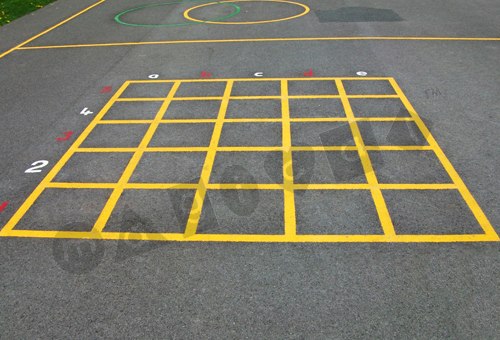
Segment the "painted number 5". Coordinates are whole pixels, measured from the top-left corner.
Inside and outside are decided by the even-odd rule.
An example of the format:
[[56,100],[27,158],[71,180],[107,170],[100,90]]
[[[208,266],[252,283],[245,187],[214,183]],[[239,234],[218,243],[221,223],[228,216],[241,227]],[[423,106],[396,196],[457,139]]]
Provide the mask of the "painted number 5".
[[48,165],[50,163],[46,160],[40,160],[31,164],[32,167],[26,170],[25,173],[38,173],[42,171],[40,169]]

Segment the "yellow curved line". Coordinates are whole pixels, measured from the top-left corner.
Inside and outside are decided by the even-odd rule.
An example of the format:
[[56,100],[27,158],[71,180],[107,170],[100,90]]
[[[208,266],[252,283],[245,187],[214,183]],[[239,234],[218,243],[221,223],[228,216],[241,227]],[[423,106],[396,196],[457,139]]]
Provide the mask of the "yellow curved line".
[[[307,6],[301,3],[285,0],[228,0],[224,1],[220,1],[209,3],[207,3],[192,7],[184,11],[183,15],[185,19],[196,22],[209,24],[232,25],[240,25],[259,24],[277,22],[283,21],[290,20],[303,16],[310,12],[310,8]],[[193,10],[203,7],[227,2],[231,3],[238,2],[270,2],[287,3],[295,5],[302,7],[304,11],[296,15],[288,17],[278,19],[257,21],[249,22],[251,21],[243,22],[232,22],[224,21],[226,22],[207,21],[199,20],[188,15]]]

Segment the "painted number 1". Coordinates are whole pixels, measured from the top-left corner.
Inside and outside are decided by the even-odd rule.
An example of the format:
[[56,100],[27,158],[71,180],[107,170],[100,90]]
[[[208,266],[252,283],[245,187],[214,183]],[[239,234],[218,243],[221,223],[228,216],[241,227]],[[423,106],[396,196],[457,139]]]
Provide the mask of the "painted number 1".
[[27,169],[25,172],[26,173],[38,173],[42,171],[40,169],[48,165],[50,163],[46,160],[40,160],[31,164],[32,167]]

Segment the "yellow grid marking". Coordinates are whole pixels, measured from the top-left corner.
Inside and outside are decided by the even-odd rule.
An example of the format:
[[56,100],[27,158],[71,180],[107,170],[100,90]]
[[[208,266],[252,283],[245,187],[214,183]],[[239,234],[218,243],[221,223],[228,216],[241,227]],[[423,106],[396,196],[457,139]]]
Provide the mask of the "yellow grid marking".
[[217,148],[221,134],[225,116],[229,102],[229,99],[233,84],[233,80],[226,81],[227,82],[217,119],[212,136],[202,171],[189,216],[185,231],[185,236],[188,237],[196,234],[198,223],[201,216],[202,209],[207,189],[206,185],[209,183],[210,176],[214,162]]
[[7,223],[0,231],[0,236],[8,235],[9,231],[11,231],[37,199],[42,193],[47,186],[55,177],[71,157],[75,151],[83,142],[86,139],[97,124],[111,107],[116,100],[123,92],[129,84],[129,82],[125,82],[112,97],[110,100],[96,116],[89,125],[76,140],[69,149],[50,171],[47,175]]
[[463,198],[473,213],[486,235],[494,240],[500,240],[499,237],[484,213],[450,162],[434,138],[401,89],[394,79],[390,78],[389,81],[399,96],[412,117],[429,144],[452,180],[454,182]]
[[118,183],[118,185],[113,191],[97,220],[91,232],[101,232],[104,228],[109,218],[123,191],[124,185],[129,181],[143,154],[145,149],[151,140],[163,117],[175,93],[180,85],[180,82],[175,82],[168,95],[161,106],[155,118],[148,129],[141,142],[124,171]]
[[355,119],[341,79],[336,79],[335,81],[340,94],[345,113],[349,120],[349,124],[354,138],[355,143],[358,149],[358,152],[367,181],[372,187],[371,192],[383,230],[385,235],[390,236],[394,236],[395,232],[389,212],[386,205],[385,200],[380,189],[375,187],[378,185],[378,181],[373,169],[370,158],[366,149],[362,136]]
[[131,240],[169,241],[218,242],[248,242],[271,243],[298,243],[302,242],[317,243],[336,243],[340,242],[351,243],[395,242],[406,243],[431,243],[454,242],[488,242],[499,241],[485,234],[455,234],[443,235],[439,234],[419,235],[396,235],[391,237],[383,235],[297,235],[292,238],[286,235],[263,235],[241,234],[196,234],[186,238],[184,234],[180,233],[138,233],[109,232],[96,233],[69,231],[48,231],[14,230],[8,235],[14,237],[47,238],[69,239],[68,238],[82,239]]
[[[290,118],[290,122],[349,122],[348,118],[344,117],[303,117],[299,118]],[[226,123],[256,123],[281,122],[281,118],[227,118],[223,120]],[[162,124],[181,124],[190,123],[194,124],[205,123],[215,123],[218,119],[164,119],[159,122]],[[410,117],[360,117],[358,118],[354,118],[355,121],[382,122],[409,121],[414,120]],[[117,124],[149,124],[153,122],[153,120],[101,120],[98,124],[114,125]]]
[[[226,146],[224,147],[217,147],[217,152],[272,152],[274,151],[279,152],[283,151],[283,147],[277,146],[261,146]],[[409,146],[365,146],[366,151],[420,151],[433,150],[432,146],[415,146],[411,145]],[[290,151],[357,151],[357,146],[292,146]],[[148,147],[144,149],[144,152],[205,152],[209,150],[209,147],[181,147],[174,146],[170,147]],[[133,153],[137,151],[137,148],[79,148],[75,150],[75,152],[88,153],[112,153],[116,152]]]
[[[498,235],[473,197],[394,79],[385,77],[358,78],[344,77],[340,78],[298,78],[218,79],[126,81],[112,97],[6,224],[0,232],[0,236],[23,237],[113,239],[172,241],[268,242],[472,242],[499,241]],[[381,190],[458,190],[482,228],[485,234],[413,235],[396,235],[383,195]],[[311,235],[297,234],[294,190],[365,190],[371,192],[382,227],[383,235]],[[197,229],[207,190],[278,190],[283,192],[284,229],[282,234],[264,235],[238,234],[198,234]],[[148,233],[106,232],[104,228],[124,190],[194,190],[195,194],[184,233]],[[57,189],[106,189],[112,192],[91,231],[81,232],[49,230],[19,230],[14,228],[46,188]],[[452,183],[379,183],[371,163],[368,151],[381,152],[418,151],[425,150],[434,152],[451,178]],[[292,160],[292,152],[304,152],[309,151],[321,152],[328,151],[358,151],[367,183],[294,183]],[[210,177],[217,152],[281,152],[283,159],[283,183],[209,183]],[[129,181],[142,156],[148,152],[206,152],[205,160],[198,183],[133,183]],[[339,95],[330,96],[341,100],[346,117],[302,118],[290,118],[289,100],[297,96],[289,96],[287,82],[291,80],[295,81],[326,80],[335,82]],[[123,152],[133,154],[117,183],[53,182],[56,176],[75,153],[107,153]],[[164,119],[170,103],[175,100],[184,100],[174,95],[182,82],[213,82],[225,82],[226,86],[223,97],[215,97],[222,102],[216,119]],[[226,119],[225,115],[230,101],[244,99],[259,100],[267,97],[248,96],[230,97],[234,81],[267,81],[280,82],[281,95],[272,97],[281,101],[281,118],[256,118]],[[120,96],[131,83],[173,83],[172,87],[166,98],[153,98],[161,100],[162,104],[154,119],[146,120],[103,120],[105,115],[116,101],[131,102],[138,98],[123,100]],[[365,146],[358,125],[359,121],[389,122],[398,121],[413,121],[425,138],[428,145],[391,145]],[[324,122],[348,122],[356,145],[334,146],[292,146],[291,123]],[[282,146],[218,146],[224,123],[236,124],[244,122],[282,123]],[[213,123],[214,127],[209,146],[191,147],[186,146],[154,147],[148,146],[157,128],[162,124],[175,124],[180,123]],[[117,148],[113,147],[80,147],[98,124],[150,124],[138,147]],[[410,117],[355,117],[349,102],[353,98],[377,98],[381,96],[400,99],[409,113]],[[347,95],[342,80],[368,81],[373,80],[387,80],[392,86],[396,95]],[[197,100],[205,97],[189,97],[185,100]],[[298,96],[305,99],[309,96]]]
[[296,219],[294,190],[293,186],[294,182],[291,145],[292,147],[291,132],[288,92],[288,80],[281,80],[281,98],[282,120],[282,134],[283,156],[284,207],[284,213],[285,235],[289,237],[296,236]]

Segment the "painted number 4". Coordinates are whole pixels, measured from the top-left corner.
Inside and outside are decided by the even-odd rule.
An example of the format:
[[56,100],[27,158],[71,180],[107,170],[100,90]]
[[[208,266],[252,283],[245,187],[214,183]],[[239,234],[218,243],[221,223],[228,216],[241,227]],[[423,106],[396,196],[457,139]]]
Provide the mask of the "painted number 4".
[[49,164],[49,161],[45,160],[40,160],[31,164],[32,167],[27,169],[25,172],[26,173],[38,173],[42,171],[43,170],[39,170]]
[[86,106],[80,113],[80,114],[85,115],[85,116],[89,114],[93,114],[93,112],[91,112]]

